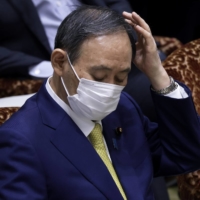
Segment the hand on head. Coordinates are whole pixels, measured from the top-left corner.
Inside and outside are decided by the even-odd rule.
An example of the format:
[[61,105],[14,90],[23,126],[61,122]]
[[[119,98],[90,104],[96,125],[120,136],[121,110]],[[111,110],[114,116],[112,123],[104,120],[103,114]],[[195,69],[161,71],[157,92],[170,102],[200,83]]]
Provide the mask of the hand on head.
[[169,78],[167,73],[163,67],[160,59],[158,53],[156,44],[154,39],[151,33],[151,31],[148,25],[138,14],[134,12],[130,13],[126,12],[123,12],[123,15],[126,21],[134,28],[136,32],[138,37],[138,41],[136,43],[136,54],[134,58],[133,59],[134,64],[144,73],[145,73],[150,80],[152,84],[153,87],[158,90],[166,87],[169,86],[170,82]]

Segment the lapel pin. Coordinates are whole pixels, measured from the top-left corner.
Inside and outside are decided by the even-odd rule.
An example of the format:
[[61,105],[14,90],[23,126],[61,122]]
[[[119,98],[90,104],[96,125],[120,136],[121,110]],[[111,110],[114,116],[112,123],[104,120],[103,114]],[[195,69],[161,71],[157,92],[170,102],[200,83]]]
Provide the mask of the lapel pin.
[[114,138],[112,138],[113,145],[114,149],[118,149],[117,140]]
[[118,135],[118,136],[122,134],[123,131],[121,127],[117,127],[115,133],[116,131],[116,135]]

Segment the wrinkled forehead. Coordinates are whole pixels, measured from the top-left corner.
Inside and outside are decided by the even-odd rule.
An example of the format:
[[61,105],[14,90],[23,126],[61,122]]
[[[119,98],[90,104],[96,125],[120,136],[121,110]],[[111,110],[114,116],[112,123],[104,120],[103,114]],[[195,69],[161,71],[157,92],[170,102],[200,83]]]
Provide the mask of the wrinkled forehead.
[[131,43],[128,36],[125,32],[122,32],[118,33],[106,35],[95,37],[91,37],[84,41],[80,48],[80,54],[78,58],[76,64],[78,61],[79,65],[82,65],[90,67],[96,66],[97,67],[103,66],[104,68],[107,67],[111,69],[116,69],[123,70],[131,66],[132,54],[132,50]]
[[123,57],[127,59],[132,56],[132,48],[130,40],[126,32],[120,32],[119,33],[115,33],[106,35],[91,37],[84,41],[80,48],[80,57],[85,56],[87,57],[85,58],[94,58],[94,57],[99,60],[106,58],[115,59],[119,57]]

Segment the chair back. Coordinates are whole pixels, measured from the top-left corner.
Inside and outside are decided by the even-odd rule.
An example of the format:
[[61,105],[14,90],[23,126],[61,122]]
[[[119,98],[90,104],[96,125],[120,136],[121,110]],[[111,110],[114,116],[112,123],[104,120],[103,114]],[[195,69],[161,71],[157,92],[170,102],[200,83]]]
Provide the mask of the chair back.
[[175,79],[187,85],[190,89],[191,90],[195,106],[198,113],[199,115],[200,113],[200,39],[198,39],[190,42],[181,47],[170,54],[163,63],[164,68],[165,68],[169,75],[170,75]]
[[[187,85],[191,90],[195,106],[198,113],[200,116],[200,39],[189,42],[174,52],[172,52],[163,63],[164,67],[170,76],[171,75],[175,79]],[[198,170],[193,172],[177,176],[178,191],[181,200],[200,200],[200,170]]]

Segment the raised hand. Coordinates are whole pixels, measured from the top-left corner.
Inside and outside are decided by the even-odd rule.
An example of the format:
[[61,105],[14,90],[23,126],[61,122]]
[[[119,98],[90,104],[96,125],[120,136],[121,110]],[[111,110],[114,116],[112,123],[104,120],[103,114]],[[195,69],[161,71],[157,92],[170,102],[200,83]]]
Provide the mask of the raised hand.
[[157,51],[157,49],[155,41],[151,33],[151,31],[148,25],[138,14],[134,12],[130,13],[126,12],[122,12],[125,19],[135,30],[137,34],[138,38],[138,40],[136,44],[136,54],[134,58],[133,59],[134,64],[144,73],[147,75],[151,82],[154,89],[159,90],[164,88],[170,85],[170,81],[169,77],[167,73],[163,67]]

